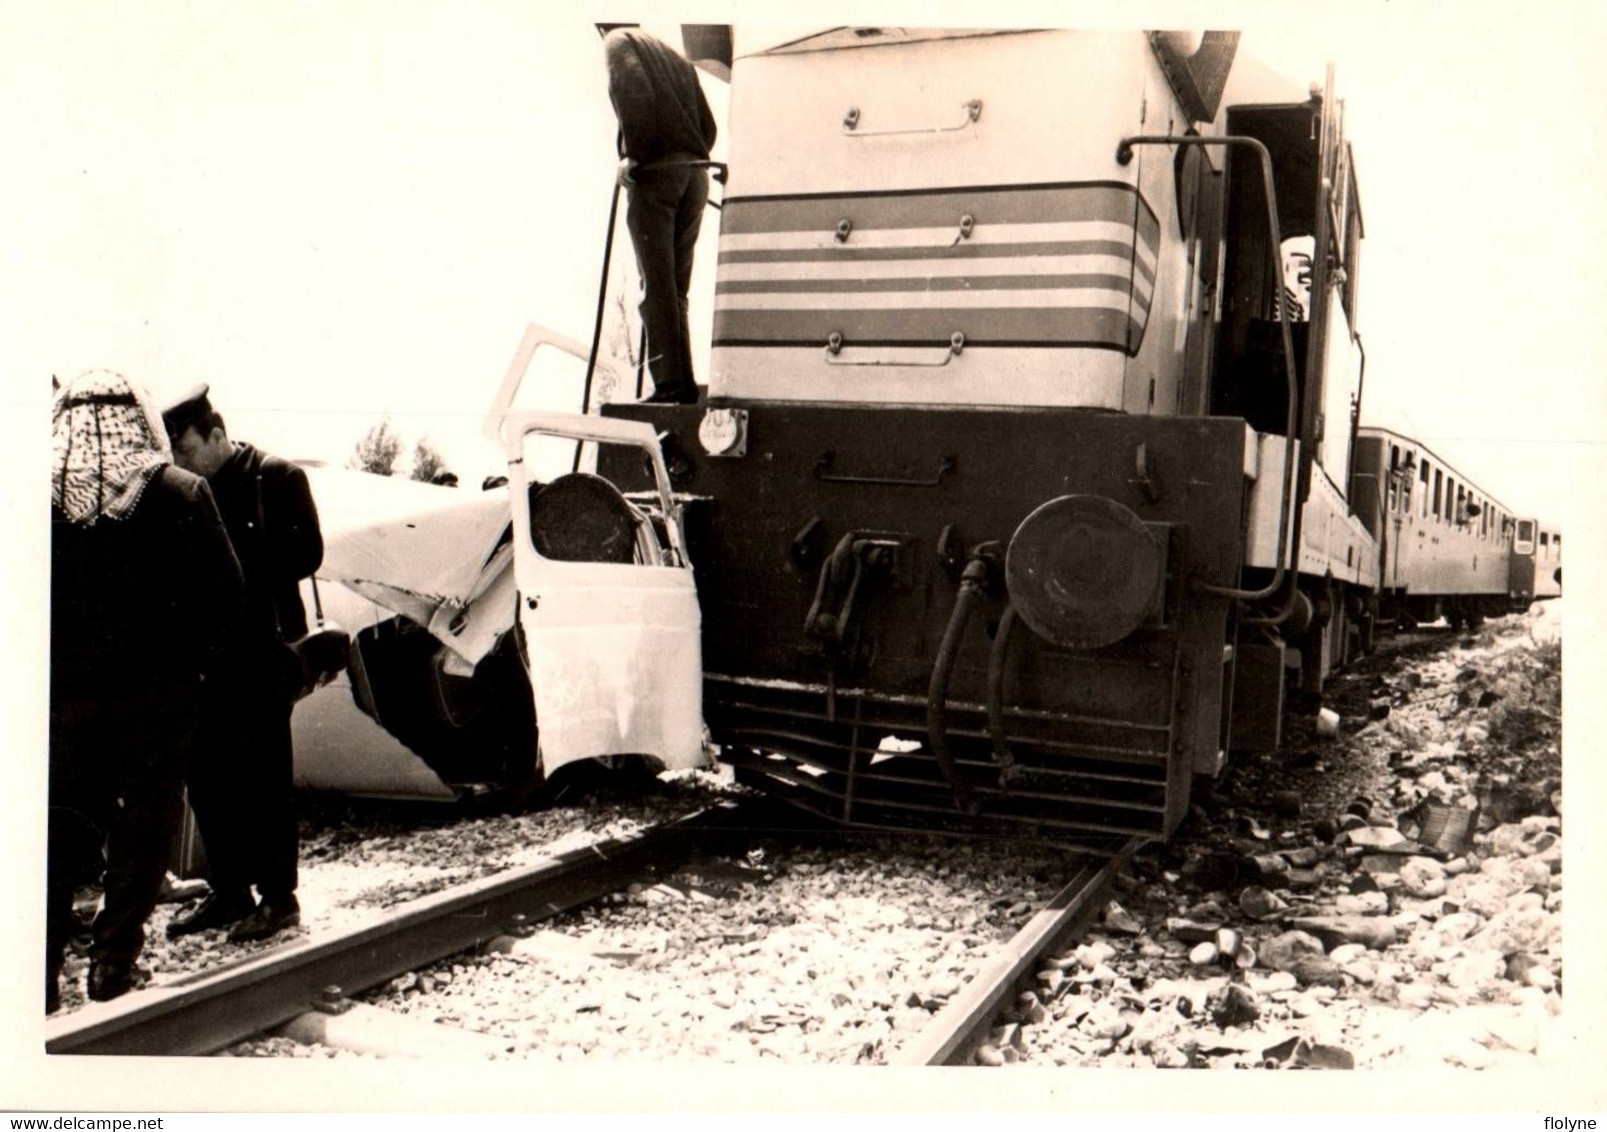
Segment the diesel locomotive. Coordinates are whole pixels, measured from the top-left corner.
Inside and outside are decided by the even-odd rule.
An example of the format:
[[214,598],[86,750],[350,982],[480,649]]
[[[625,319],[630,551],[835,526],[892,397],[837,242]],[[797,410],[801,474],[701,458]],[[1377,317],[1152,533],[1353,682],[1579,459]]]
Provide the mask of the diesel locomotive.
[[[747,53],[738,28],[731,71],[730,170],[722,210],[708,401],[693,407],[608,405],[605,416],[651,423],[681,497],[702,616],[703,713],[714,742],[744,780],[850,825],[1049,838],[1097,850],[1170,834],[1187,810],[1192,776],[1217,772],[1230,749],[1277,743],[1286,669],[1296,662],[1309,692],[1373,631],[1379,570],[1376,533],[1350,504],[1346,478],[1364,358],[1356,327],[1363,207],[1335,92],[1292,90],[1262,69],[1236,67],[1236,33],[925,30],[843,27]],[[626,492],[641,488],[635,457],[602,454],[597,471]]]
[[[711,373],[698,405],[627,404],[629,377],[611,372],[566,406],[533,374],[552,355],[610,370],[595,351],[532,327],[514,357],[486,426],[508,455],[510,483],[468,519],[449,509],[424,522],[357,524],[325,575],[372,603],[348,679],[297,710],[309,736],[335,713],[371,721],[423,756],[440,778],[528,779],[574,759],[636,754],[687,767],[715,750],[743,781],[849,826],[1047,840],[1104,853],[1171,833],[1187,811],[1194,776],[1217,774],[1232,751],[1276,748],[1292,689],[1311,695],[1383,626],[1444,616],[1464,625],[1560,587],[1560,536],[1507,510],[1415,440],[1358,423],[1366,365],[1358,321],[1363,215],[1356,165],[1333,84],[1301,89],[1239,53],[1237,33],[837,28],[778,42],[703,26],[687,30],[688,55],[732,84],[713,311]],[[489,766],[464,773],[463,725],[487,712],[515,717]],[[410,539],[439,562],[421,572]]]

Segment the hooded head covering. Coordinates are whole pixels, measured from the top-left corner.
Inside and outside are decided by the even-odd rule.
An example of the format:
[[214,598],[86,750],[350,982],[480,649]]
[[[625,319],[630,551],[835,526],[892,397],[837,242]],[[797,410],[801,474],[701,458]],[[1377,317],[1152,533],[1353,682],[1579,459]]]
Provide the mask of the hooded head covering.
[[132,514],[147,484],[172,457],[162,418],[148,393],[122,375],[105,369],[81,374],[58,391],[53,402],[53,436],[52,503],[72,522],[91,526],[101,518],[123,519]]

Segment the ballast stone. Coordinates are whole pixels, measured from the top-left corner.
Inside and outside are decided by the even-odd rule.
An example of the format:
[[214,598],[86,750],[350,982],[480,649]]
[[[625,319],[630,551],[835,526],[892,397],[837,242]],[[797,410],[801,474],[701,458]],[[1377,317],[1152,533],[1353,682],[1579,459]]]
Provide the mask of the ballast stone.
[[1322,957],[1325,953],[1324,945],[1318,937],[1302,930],[1290,930],[1263,942],[1258,949],[1258,955],[1262,964],[1276,971],[1288,971],[1299,959],[1307,957]]

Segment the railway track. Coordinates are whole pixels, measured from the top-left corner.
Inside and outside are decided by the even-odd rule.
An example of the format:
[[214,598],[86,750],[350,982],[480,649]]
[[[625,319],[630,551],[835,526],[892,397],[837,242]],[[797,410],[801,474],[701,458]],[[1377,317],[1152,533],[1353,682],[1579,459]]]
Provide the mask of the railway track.
[[[562,932],[534,931],[535,924],[623,889],[651,873],[667,877],[705,851],[723,852],[785,828],[800,832],[793,813],[765,800],[714,805],[682,819],[443,891],[376,914],[351,927],[318,933],[204,972],[185,976],[107,1004],[89,1006],[46,1023],[46,1050],[51,1054],[202,1055],[223,1051],[244,1040],[270,1037],[355,1049],[384,1056],[499,1056],[516,1044],[479,1029],[428,1024],[352,1000],[398,977],[466,952],[516,952],[569,942]],[[930,1025],[888,1052],[891,1061],[919,1064],[967,1064],[1021,987],[1034,978],[1041,956],[1063,946],[1084,928],[1098,908],[1122,857],[1075,859],[1069,878],[1039,912],[938,1011]]]
[[1113,879],[1137,845],[1136,841],[1113,857],[1085,857],[1062,888],[965,987],[963,993],[949,1002],[933,1019],[932,1023],[902,1048],[895,1062],[906,1065],[933,1066],[972,1064],[978,1049],[987,1044],[996,1024],[1036,976],[1041,959],[1069,946],[1084,931],[1102,906]]
[[[445,957],[476,948],[504,949],[527,926],[621,889],[653,868],[675,868],[696,850],[719,843],[719,834],[748,834],[799,817],[790,809],[778,820],[771,802],[723,803],[669,823],[451,889],[372,916],[361,925],[314,935],[201,973],[183,976],[113,1003],[89,1007],[48,1021],[45,1046],[50,1053],[121,1054],[207,1054],[276,1029],[302,1041],[317,1041],[350,1005],[348,998]],[[1130,847],[1114,858],[1088,858],[1078,863],[1056,895],[933,1017],[932,1023],[890,1054],[901,1064],[969,1064],[1034,979],[1044,957],[1070,944],[1094,916]],[[1421,632],[1396,636],[1378,652],[1414,652],[1448,643],[1448,633]],[[462,1049],[493,1052],[498,1038],[459,1030]]]
[[[964,993],[947,1004],[924,1031],[902,1048],[896,1062],[907,1065],[966,1065],[974,1063],[977,1051],[990,1043],[1001,1020],[1010,1016],[1021,991],[1035,988],[1035,977],[1042,960],[1075,942],[1102,905],[1113,878],[1137,846],[1135,842],[1113,858],[1091,858],[1078,868],[1059,892],[966,987]],[[1398,654],[1409,657],[1448,648],[1460,637],[1450,629],[1428,626],[1386,635],[1376,644],[1373,655],[1380,658]]]
[[159,1055],[209,1054],[315,1011],[342,1009],[344,995],[361,991],[420,966],[485,943],[623,887],[647,871],[682,861],[695,849],[763,826],[770,805],[721,803],[678,820],[418,899],[349,929],[333,931],[274,948],[219,969],[187,977],[46,1021],[46,1052],[52,1054]]

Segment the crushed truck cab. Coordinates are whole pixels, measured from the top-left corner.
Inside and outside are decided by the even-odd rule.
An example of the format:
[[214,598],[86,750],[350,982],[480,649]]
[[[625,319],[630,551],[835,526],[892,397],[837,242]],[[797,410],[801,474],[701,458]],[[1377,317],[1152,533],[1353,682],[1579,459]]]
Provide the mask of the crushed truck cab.
[[[643,424],[551,410],[577,401],[550,383],[530,382],[555,357],[584,365],[584,346],[534,324],[527,329],[486,418],[485,435],[507,454],[510,483],[478,493],[314,464],[307,468],[324,527],[326,554],[315,585],[304,583],[303,603],[354,636],[348,670],[298,704],[293,719],[298,787],[372,796],[451,799],[488,794],[526,796],[559,767],[581,760],[641,755],[660,768],[681,770],[704,762],[699,609],[680,515],[653,429]],[[590,472],[600,450],[636,450],[649,473],[651,490],[626,497]],[[621,386],[620,376],[598,360],[598,395]]]

